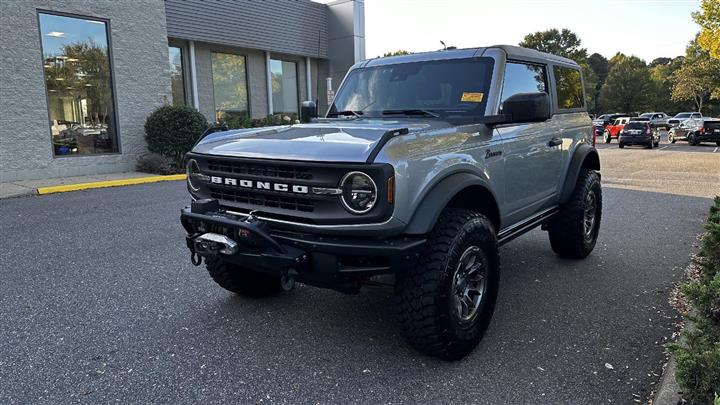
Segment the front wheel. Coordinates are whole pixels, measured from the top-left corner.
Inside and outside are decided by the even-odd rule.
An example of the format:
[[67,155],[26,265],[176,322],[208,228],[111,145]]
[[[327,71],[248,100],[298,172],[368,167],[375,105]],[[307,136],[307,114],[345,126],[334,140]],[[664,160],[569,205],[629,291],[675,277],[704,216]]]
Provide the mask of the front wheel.
[[574,190],[568,202],[561,207],[560,211],[548,225],[548,233],[552,249],[557,255],[567,258],[579,259],[587,257],[594,248],[597,240],[602,212],[602,193],[599,174],[595,171],[582,169]]
[[273,295],[281,292],[282,288],[280,278],[257,272],[226,262],[217,257],[206,257],[206,267],[210,275],[215,282],[226,290],[233,292],[237,294],[257,298]]
[[470,210],[447,208],[439,218],[431,234],[425,251],[422,255],[419,265],[398,276],[396,287],[396,297],[400,329],[410,345],[421,352],[446,360],[458,360],[470,353],[483,337],[494,311],[499,281],[499,262],[496,233],[493,225],[486,216]]

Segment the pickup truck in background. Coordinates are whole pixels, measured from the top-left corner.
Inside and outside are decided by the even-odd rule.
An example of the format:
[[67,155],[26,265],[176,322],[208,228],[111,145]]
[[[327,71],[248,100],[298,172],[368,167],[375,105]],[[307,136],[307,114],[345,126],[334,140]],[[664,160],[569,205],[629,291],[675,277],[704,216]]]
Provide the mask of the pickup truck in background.
[[671,118],[667,121],[669,128],[677,127],[683,122],[689,119],[693,119],[702,118],[702,114],[699,112],[682,112],[677,114]]
[[656,129],[662,128],[669,129],[668,121],[670,118],[666,113],[662,112],[647,112],[649,113],[644,113],[639,116],[641,118],[648,118],[648,122],[650,123],[651,128]]

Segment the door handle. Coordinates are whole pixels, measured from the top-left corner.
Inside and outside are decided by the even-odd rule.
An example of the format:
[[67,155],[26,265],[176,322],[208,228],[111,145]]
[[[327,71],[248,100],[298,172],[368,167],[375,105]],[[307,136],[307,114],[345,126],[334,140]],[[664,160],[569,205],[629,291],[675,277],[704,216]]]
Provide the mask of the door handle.
[[547,145],[550,147],[553,147],[562,145],[563,142],[561,138],[554,137],[549,141]]

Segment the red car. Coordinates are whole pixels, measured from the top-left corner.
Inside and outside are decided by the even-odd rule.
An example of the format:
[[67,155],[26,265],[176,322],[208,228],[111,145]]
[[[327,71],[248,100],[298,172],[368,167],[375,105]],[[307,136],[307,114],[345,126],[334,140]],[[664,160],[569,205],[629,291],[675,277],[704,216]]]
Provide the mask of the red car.
[[603,135],[604,141],[609,144],[613,138],[617,138],[624,127],[629,121],[631,117],[619,117],[612,123],[606,126]]

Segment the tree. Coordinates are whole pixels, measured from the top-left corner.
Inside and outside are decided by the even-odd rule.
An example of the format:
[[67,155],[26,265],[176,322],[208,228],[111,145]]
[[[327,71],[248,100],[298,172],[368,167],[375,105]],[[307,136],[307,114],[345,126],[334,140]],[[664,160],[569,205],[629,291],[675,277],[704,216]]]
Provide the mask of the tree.
[[690,42],[686,50],[686,55],[683,61],[682,67],[673,74],[674,84],[672,91],[672,100],[677,101],[692,101],[697,111],[701,112],[705,103],[711,99],[720,99],[720,60],[712,58],[709,53],[700,46],[698,41],[695,40]]
[[655,59],[649,64],[650,69],[651,68],[662,65],[666,65],[672,62],[673,58],[663,57],[659,57]]
[[411,54],[409,52],[405,50],[398,50],[396,51],[384,53],[382,57],[398,56]]
[[702,0],[702,12],[693,12],[693,19],[700,25],[702,29],[697,40],[698,44],[706,51],[709,52],[710,57],[720,60],[720,1],[716,0]]
[[[594,53],[588,57],[587,63],[590,70],[597,80],[594,86],[589,88],[586,92],[591,99],[593,107],[591,111],[598,114],[602,109],[600,102],[600,91],[607,78],[609,71],[609,63],[607,59],[598,53]],[[586,73],[586,82],[589,75]]]
[[523,47],[534,49],[539,51],[553,54],[571,59],[579,63],[587,60],[587,49],[581,47],[581,41],[574,32],[567,29],[557,30],[559,29],[551,29],[537,32],[526,35],[519,45]]
[[673,59],[667,58],[657,58],[654,62],[660,59],[668,59],[668,62],[650,64],[650,75],[654,86],[653,93],[653,100],[652,110],[668,112],[686,111],[693,108],[689,101],[673,101],[671,98],[674,81],[674,74],[682,67],[684,58],[682,55]]
[[644,61],[634,56],[627,56],[618,52],[610,61],[611,68],[606,81],[601,90],[601,102],[606,111],[615,111],[627,113],[638,112],[650,108],[650,98],[653,87],[649,71]]

